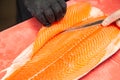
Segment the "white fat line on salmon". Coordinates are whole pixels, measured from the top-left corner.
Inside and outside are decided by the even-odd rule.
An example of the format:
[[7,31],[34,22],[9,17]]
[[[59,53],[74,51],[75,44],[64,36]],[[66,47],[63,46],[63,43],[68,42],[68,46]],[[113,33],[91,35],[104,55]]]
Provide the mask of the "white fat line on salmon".
[[29,80],[35,79],[33,78],[35,77],[39,74],[43,72],[45,70],[50,66],[56,62],[61,58],[68,52],[76,46],[78,44],[74,45],[74,46],[69,48],[67,51],[54,61],[43,69],[38,72],[28,79]]
[[[2,72],[7,71],[5,75],[1,80],[4,80],[8,77],[18,69],[24,65],[27,61],[29,61],[32,56],[33,43],[29,46],[17,57],[16,58],[12,63],[11,66],[3,70],[2,71]],[[29,54],[26,54],[27,53]]]

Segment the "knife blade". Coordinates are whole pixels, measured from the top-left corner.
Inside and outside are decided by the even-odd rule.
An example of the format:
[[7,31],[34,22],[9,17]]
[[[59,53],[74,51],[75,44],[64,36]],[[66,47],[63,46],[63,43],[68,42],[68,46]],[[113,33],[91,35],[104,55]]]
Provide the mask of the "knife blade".
[[68,31],[75,30],[83,28],[85,28],[96,25],[101,24],[104,20],[105,19],[100,19],[102,20],[99,20],[92,22],[79,26],[70,28],[65,31]]

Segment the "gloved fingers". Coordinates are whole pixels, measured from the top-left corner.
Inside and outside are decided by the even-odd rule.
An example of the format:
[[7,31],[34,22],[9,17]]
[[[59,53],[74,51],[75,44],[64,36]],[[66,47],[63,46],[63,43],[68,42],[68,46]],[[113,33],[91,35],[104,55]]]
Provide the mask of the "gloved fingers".
[[[36,20],[40,21],[44,26],[50,26],[51,25],[46,18],[43,12],[39,12],[41,13],[37,13],[39,14],[34,16],[38,19]],[[40,16],[40,14],[41,14],[41,15]]]
[[44,10],[44,14],[46,19],[50,24],[54,22],[55,20],[55,16],[51,8],[46,8],[48,9]]
[[28,9],[32,14],[34,16],[44,25],[46,26],[50,26],[53,22],[57,21],[64,17],[64,16],[66,12],[66,5],[65,0],[25,0],[26,7],[28,8]]
[[63,11],[64,15],[66,13],[66,9],[67,5],[64,0],[57,0],[57,1],[61,7]]
[[51,6],[51,7],[53,11],[55,16],[55,20],[57,21],[61,19],[64,15],[64,14],[61,7],[58,3],[55,3],[55,4]]
[[106,18],[102,23],[103,26],[107,26],[112,23],[118,20],[119,18],[120,20],[120,10],[119,10],[115,12]]

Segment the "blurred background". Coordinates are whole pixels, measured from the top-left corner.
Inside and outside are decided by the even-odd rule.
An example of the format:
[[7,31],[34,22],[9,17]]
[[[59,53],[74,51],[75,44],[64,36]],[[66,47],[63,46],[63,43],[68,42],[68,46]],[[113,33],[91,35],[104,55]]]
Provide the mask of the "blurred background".
[[0,0],[0,31],[4,30],[16,24],[16,0]]

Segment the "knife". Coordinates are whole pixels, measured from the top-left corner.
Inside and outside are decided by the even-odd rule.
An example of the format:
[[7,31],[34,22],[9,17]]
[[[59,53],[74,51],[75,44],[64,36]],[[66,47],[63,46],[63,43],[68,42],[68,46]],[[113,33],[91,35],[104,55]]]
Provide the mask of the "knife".
[[100,24],[105,20],[103,19],[102,19],[92,22],[79,26],[70,28],[64,31],[70,31],[79,29],[86,28],[92,26],[94,26]]

